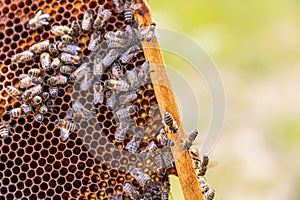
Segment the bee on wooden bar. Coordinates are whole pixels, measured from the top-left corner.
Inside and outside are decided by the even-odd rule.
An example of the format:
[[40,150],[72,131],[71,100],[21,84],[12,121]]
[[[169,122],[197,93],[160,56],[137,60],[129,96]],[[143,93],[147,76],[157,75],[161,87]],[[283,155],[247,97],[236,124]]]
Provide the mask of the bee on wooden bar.
[[82,30],[85,31],[89,31],[91,29],[93,22],[93,11],[91,10],[89,10],[85,12],[83,17],[82,26]]
[[32,60],[35,54],[32,52],[28,50],[25,51],[17,54],[16,54],[12,56],[12,62],[22,63],[27,61]]
[[173,117],[169,112],[165,112],[163,116],[163,122],[167,128],[171,130],[174,134],[175,133],[178,131],[178,126],[176,121],[175,121]]
[[45,13],[46,14],[42,14],[42,10],[39,10],[33,18],[29,20],[29,22],[26,27],[27,28],[29,28],[31,30],[35,30],[40,28],[44,25],[48,25],[50,20],[51,19],[49,14]]
[[22,94],[21,91],[16,88],[12,86],[6,86],[6,90],[9,96],[10,96],[16,99],[20,99]]
[[141,32],[141,33],[144,37],[147,42],[150,42],[157,37],[159,37],[159,35],[156,28],[156,23],[152,22],[146,29]]
[[167,137],[166,133],[163,128],[162,128],[159,133],[156,137],[157,141],[161,143],[160,144],[164,146],[171,147],[175,145],[175,143]]
[[186,137],[183,141],[182,146],[184,150],[189,150],[192,145],[198,134],[198,130],[195,129],[191,131],[192,132],[187,133]]
[[213,200],[215,196],[215,190],[212,188],[210,186],[207,182],[207,180],[203,177],[198,177],[198,181],[200,188],[201,191],[205,200]]
[[98,30],[104,26],[104,25],[110,17],[112,13],[111,11],[107,9],[102,9],[104,8],[100,5],[98,9],[96,18],[94,22],[93,27],[96,30]]

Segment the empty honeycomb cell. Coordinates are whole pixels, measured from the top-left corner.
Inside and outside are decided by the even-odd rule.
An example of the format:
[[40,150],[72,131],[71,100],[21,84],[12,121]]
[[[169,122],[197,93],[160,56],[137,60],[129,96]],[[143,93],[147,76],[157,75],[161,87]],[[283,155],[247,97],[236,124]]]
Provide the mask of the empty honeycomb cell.
[[[32,187],[31,185],[31,189],[32,193],[37,193],[39,191],[39,187],[37,185],[33,185]],[[32,194],[31,197],[32,200],[34,198]],[[36,197],[35,196],[35,198],[36,198]]]

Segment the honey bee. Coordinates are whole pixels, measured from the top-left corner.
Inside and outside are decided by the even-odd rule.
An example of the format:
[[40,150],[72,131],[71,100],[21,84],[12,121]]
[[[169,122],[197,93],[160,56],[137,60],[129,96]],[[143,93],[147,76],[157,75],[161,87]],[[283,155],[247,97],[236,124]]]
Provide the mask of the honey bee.
[[94,63],[95,61],[93,68],[93,75],[97,77],[101,77],[103,73],[104,69],[103,68],[102,62],[100,57],[96,57]]
[[37,113],[35,117],[36,121],[38,122],[42,122],[44,119],[44,115],[40,113]]
[[163,184],[162,189],[163,194],[162,195],[162,200],[168,200],[169,198],[168,199],[168,195],[170,192],[170,183],[167,181],[166,180]]
[[162,154],[162,157],[167,168],[170,169],[168,168],[173,168],[174,166],[175,159],[173,157],[170,147],[163,147],[161,150]]
[[197,166],[199,170],[197,175],[200,176],[205,176],[209,162],[209,157],[207,155],[203,155],[200,163],[200,166]]
[[38,96],[34,96],[31,100],[31,104],[35,106],[41,104],[43,100],[42,101],[42,97]]
[[62,85],[67,83],[68,81],[68,77],[61,75],[55,75],[57,76],[53,76],[48,79],[47,82],[49,85]]
[[17,118],[21,116],[22,116],[22,110],[19,106],[19,108],[15,108],[9,111],[10,116],[14,117],[12,118]]
[[74,38],[67,34],[65,34],[61,36],[61,39],[64,44],[69,44],[74,42],[78,42],[76,40],[76,38]]
[[12,86],[7,86],[6,89],[7,92],[9,96],[10,96],[16,99],[20,99],[22,94],[21,91],[16,88]]
[[47,92],[43,92],[42,95],[43,102],[47,101],[50,97],[50,94]]
[[78,55],[78,51],[80,51],[81,50],[79,46],[72,44],[66,44],[62,42],[59,41],[57,44],[57,48],[61,51],[72,55],[74,56]]
[[113,78],[117,80],[119,79],[123,76],[123,72],[121,68],[120,69],[120,65],[116,62],[113,62],[112,67],[112,72]]
[[44,115],[45,114],[49,111],[48,110],[47,106],[42,104],[39,108],[38,110],[39,112],[40,113]]
[[133,21],[133,13],[130,7],[132,3],[132,0],[126,0],[125,5],[124,13],[125,21],[129,23],[132,23]]
[[150,177],[149,175],[140,171],[136,168],[132,166],[130,166],[128,170],[128,171],[132,177],[136,179],[140,186],[144,187],[145,185],[149,183],[151,178]]
[[178,131],[178,127],[177,123],[174,119],[172,115],[168,112],[165,112],[163,118],[163,122],[166,127],[167,128],[171,130],[171,132],[176,133]]
[[136,68],[133,68],[133,69],[126,71],[126,76],[129,83],[132,88],[137,89],[140,85],[137,75],[137,73]]
[[155,152],[157,153],[152,154],[154,155],[154,160],[156,168],[157,166],[158,174],[157,172],[158,177],[163,178],[165,174],[165,164],[161,153]]
[[126,81],[121,79],[122,80],[118,80],[111,79],[107,80],[106,80],[104,84],[106,88],[107,86],[108,88],[117,90],[122,91],[128,91],[130,86],[129,85]]
[[33,87],[28,89],[21,95],[22,99],[26,101],[26,100],[31,99],[38,94],[42,93],[43,89],[43,87],[39,84]]
[[198,177],[198,181],[200,188],[201,191],[203,195],[205,200],[213,200],[215,195],[215,190],[212,188],[210,186],[207,182],[207,180],[203,177]]
[[98,9],[96,18],[94,22],[93,27],[96,30],[98,30],[103,27],[103,26],[110,17],[112,13],[112,12],[107,9],[102,9],[104,8],[100,5]]
[[30,69],[28,72],[28,74],[32,77],[38,77],[42,75],[43,73],[43,71],[39,69],[33,68],[35,69]]
[[156,144],[155,145],[154,141],[151,141],[144,150],[139,153],[139,156],[141,160],[142,160],[146,159],[149,155],[154,153],[158,148]]
[[23,74],[19,75],[20,80],[21,79],[20,83],[20,87],[21,89],[26,88],[28,88],[32,86],[36,86],[35,85],[43,83],[43,79],[40,77],[30,77],[30,76],[26,74]]
[[121,0],[113,0],[113,5],[114,3],[115,7],[114,11],[117,13],[122,13],[124,11],[125,7],[124,6],[121,2]]
[[94,113],[91,111],[90,111],[86,108],[78,101],[74,101],[72,104],[72,108],[75,114],[76,114],[83,118],[87,119],[91,118]]
[[59,119],[55,120],[55,125],[60,128],[60,137],[63,142],[67,140],[68,137],[70,132],[75,132],[79,129],[78,125],[69,121],[72,117],[73,113],[73,110],[71,109],[69,109],[64,119]]
[[69,75],[73,72],[74,68],[73,66],[69,65],[61,65],[60,67],[60,71],[62,74],[66,74]]
[[82,26],[82,30],[85,31],[89,31],[91,29],[93,22],[93,11],[91,10],[89,10],[85,12],[83,17]]
[[77,81],[83,77],[85,75],[86,71],[90,71],[89,70],[87,63],[84,63],[79,66],[81,67],[79,67],[70,75],[70,79],[73,81]]
[[135,45],[131,47],[120,56],[119,60],[124,64],[128,63],[133,58],[135,53],[141,49],[139,45]]
[[49,92],[49,93],[51,97],[55,97],[58,96],[58,87],[54,86],[55,87],[50,87]]
[[32,108],[30,104],[25,104],[25,103],[21,105],[21,108],[25,114],[30,114],[32,112]]
[[82,91],[86,91],[90,88],[92,84],[91,73],[89,73],[88,70],[85,74],[83,79],[80,84],[80,88]]
[[91,35],[91,39],[88,45],[88,50],[93,51],[97,51],[98,47],[99,46],[97,46],[100,39],[101,39],[100,35],[101,37],[101,33],[100,31],[96,31]]
[[47,101],[46,104],[48,108],[52,108],[55,104],[55,101],[52,99],[51,99]]
[[51,65],[50,54],[46,52],[42,53],[40,56],[40,60],[42,68],[47,70],[47,71],[51,69],[51,67],[50,69]]
[[195,129],[188,133],[187,133],[186,137],[187,136],[183,141],[182,146],[184,150],[189,150],[192,145],[198,134],[198,130]]
[[33,59],[34,55],[34,53],[28,50],[25,51],[17,54],[16,54],[12,56],[12,62],[22,63]]
[[125,183],[123,186],[123,189],[126,194],[130,196],[131,199],[141,199],[141,196],[135,188],[129,183]]
[[69,53],[62,52],[61,55],[61,60],[66,64],[76,64],[74,65],[80,64],[81,60],[82,59],[78,56],[69,54]]
[[147,42],[151,42],[154,38],[159,37],[159,35],[156,28],[156,23],[152,22],[146,29],[141,32],[141,33],[145,38],[145,39]]
[[115,115],[118,120],[120,121],[124,121],[129,118],[130,118],[130,115],[132,115],[138,111],[138,106],[136,105],[132,105],[124,108],[122,108],[116,111]]
[[137,95],[135,91],[130,91],[132,92],[127,92],[123,94],[122,94],[118,97],[118,101],[120,105],[125,105],[132,101],[136,100],[138,95]]
[[61,26],[55,25],[57,26],[53,26],[51,27],[51,31],[54,35],[58,36],[62,36],[66,34],[72,35],[73,33],[73,32],[72,28],[67,27],[69,26],[63,25],[59,25]]
[[122,47],[126,46],[126,36],[125,38],[122,31],[115,31],[117,32],[109,31],[111,32],[107,32],[104,36],[104,37],[106,40],[106,42],[108,46],[108,48],[112,49],[115,48],[124,48]]
[[0,137],[5,138],[7,138],[11,131],[9,124],[3,124],[1,125],[0,126]]
[[42,10],[39,10],[35,16],[33,17],[35,18],[30,19],[28,24],[27,24],[26,28],[29,28],[31,30],[35,30],[40,28],[44,25],[48,25],[50,20],[51,19],[49,14],[45,13],[46,14],[42,14]]
[[40,42],[31,46],[29,49],[31,51],[36,54],[38,54],[42,52],[47,51],[49,48],[49,40],[45,40],[45,41]]
[[95,82],[94,85],[93,90],[94,88],[94,105],[97,105],[98,103],[103,104],[104,100],[104,94],[102,84],[101,86],[100,82]]
[[137,77],[138,75],[138,78],[139,82],[145,84],[148,79],[149,75],[150,70],[149,72],[150,65],[148,61],[145,61],[142,65],[139,71]]
[[126,136],[126,133],[128,129],[129,125],[130,124],[126,121],[123,121],[119,123],[117,128],[116,131],[115,138],[117,142],[123,142]]
[[73,21],[71,27],[73,34],[73,36],[78,37],[80,35],[81,29],[80,25],[78,21]]
[[118,50],[112,49],[105,55],[105,56],[102,60],[103,67],[105,68],[112,64],[118,57],[119,55],[117,51]]
[[58,52],[57,48],[55,44],[49,44],[49,49],[48,49],[51,56],[56,57],[59,55],[59,50]]
[[113,110],[115,107],[115,99],[114,92],[110,90],[106,92],[106,96],[107,100],[106,101],[107,107],[109,110]]
[[54,58],[51,64],[51,68],[54,69],[58,69],[61,65],[62,64],[60,58]]
[[135,154],[139,147],[140,143],[140,141],[143,135],[140,133],[136,133],[128,143],[125,147],[125,149],[134,154]]

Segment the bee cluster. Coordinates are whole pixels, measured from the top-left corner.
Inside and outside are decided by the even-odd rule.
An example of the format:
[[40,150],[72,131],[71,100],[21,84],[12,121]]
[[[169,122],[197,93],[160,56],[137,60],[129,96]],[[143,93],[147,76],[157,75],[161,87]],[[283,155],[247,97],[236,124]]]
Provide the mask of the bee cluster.
[[[66,0],[60,1],[46,0],[13,2],[5,0],[0,12],[0,64],[1,70],[0,99],[0,168],[5,170],[0,173],[0,195],[8,199],[43,199],[47,197],[55,199],[167,199],[170,188],[167,178],[169,174],[176,174],[171,148],[175,143],[167,136],[168,132],[175,134],[179,128],[170,113],[160,114],[150,77],[149,64],[145,59],[141,45],[141,41],[151,42],[157,35],[155,22],[146,27],[137,23],[133,16],[133,11],[139,12],[139,4],[129,0],[90,0]],[[191,133],[183,143],[188,150],[195,136]],[[4,17],[8,22],[3,22]]]

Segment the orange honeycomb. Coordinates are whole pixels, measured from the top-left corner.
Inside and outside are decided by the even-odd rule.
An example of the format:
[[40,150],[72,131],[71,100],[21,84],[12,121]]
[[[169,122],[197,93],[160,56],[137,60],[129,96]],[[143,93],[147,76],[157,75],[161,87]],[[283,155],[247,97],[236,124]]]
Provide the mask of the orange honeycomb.
[[[51,0],[30,0],[20,1],[2,0],[0,4],[0,96],[0,124],[9,124],[12,130],[7,139],[0,138],[0,197],[7,199],[110,199],[129,199],[129,196],[124,193],[123,184],[129,182],[142,196],[146,192],[150,192],[153,199],[161,199],[162,197],[153,193],[153,190],[141,187],[128,171],[128,167],[132,165],[150,175],[155,187],[161,187],[169,174],[176,174],[176,168],[169,168],[163,178],[158,178],[155,164],[152,158],[141,159],[136,155],[123,149],[138,130],[145,133],[138,151],[144,150],[151,140],[156,142],[156,136],[163,125],[152,84],[148,83],[140,87],[137,91],[138,98],[133,102],[138,105],[139,110],[131,117],[135,123],[131,124],[123,143],[116,143],[115,136],[117,124],[113,111],[108,109],[106,104],[94,106],[92,88],[85,92],[81,91],[78,83],[68,83],[59,87],[59,93],[55,100],[55,105],[45,117],[42,124],[36,121],[34,114],[24,115],[14,119],[8,113],[11,109],[20,107],[21,103],[9,96],[5,89],[8,85],[18,88],[20,81],[18,77],[21,73],[26,75],[31,68],[39,68],[40,61],[39,56],[25,63],[13,63],[11,57],[16,54],[28,50],[30,46],[44,40],[54,43],[60,39],[49,31],[53,25],[66,25],[70,27],[72,22],[76,20],[81,23],[85,12],[91,8],[95,14],[100,4],[107,9],[113,11],[115,7],[110,0],[61,0],[57,1]],[[96,111],[96,120],[85,120],[81,118],[74,118],[75,123],[80,126],[79,130],[70,134],[68,140],[63,143],[60,139],[60,129],[55,127],[55,119],[63,119],[70,108],[73,100],[79,100],[87,109]],[[38,30],[28,30],[26,26],[28,22],[40,10],[49,14],[51,18],[50,24]],[[123,13],[113,12],[100,37],[109,31],[123,30],[126,25]],[[80,35],[78,45],[81,49],[80,55],[91,63],[95,53],[91,53],[87,48],[92,31]],[[138,69],[145,60],[144,53],[140,51],[129,63],[121,65],[124,73],[134,68]],[[101,79],[106,80],[111,75],[109,66]],[[55,71],[50,71],[45,79],[53,75]],[[105,44],[101,44],[102,50],[106,52]],[[44,82],[44,87],[47,91],[49,86]]]

